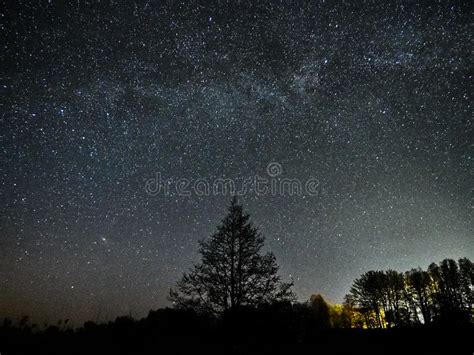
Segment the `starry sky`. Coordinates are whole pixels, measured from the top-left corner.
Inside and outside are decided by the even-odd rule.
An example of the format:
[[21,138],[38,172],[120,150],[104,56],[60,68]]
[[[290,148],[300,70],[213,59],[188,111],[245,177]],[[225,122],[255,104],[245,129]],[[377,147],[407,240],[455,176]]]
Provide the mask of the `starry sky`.
[[367,270],[392,268],[402,271],[446,258],[474,257],[472,202],[473,169],[472,88],[472,22],[469,1],[376,2],[346,1],[146,1],[10,1],[1,8],[0,225],[0,317],[30,315],[33,319],[55,323],[60,318],[104,321],[126,313],[141,318],[148,310],[169,305],[166,294],[185,271],[199,260],[197,241],[209,236],[226,213],[230,194],[150,194],[144,186],[158,173],[166,179],[208,180],[227,178],[238,182],[252,175],[266,176],[269,162],[281,164],[280,178],[307,180],[314,177],[319,182],[317,195],[259,194],[251,190],[238,198],[266,238],[266,248],[275,253],[283,280],[293,279],[299,300],[305,301],[314,293],[321,293],[332,302],[341,302],[354,279]]

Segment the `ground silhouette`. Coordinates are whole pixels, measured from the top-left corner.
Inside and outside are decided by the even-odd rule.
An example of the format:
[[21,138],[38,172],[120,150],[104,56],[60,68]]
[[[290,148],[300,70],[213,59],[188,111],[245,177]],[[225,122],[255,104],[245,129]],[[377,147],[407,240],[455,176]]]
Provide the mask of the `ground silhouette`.
[[278,266],[272,253],[262,253],[264,239],[234,198],[227,215],[210,239],[200,242],[202,261],[181,279],[170,295],[174,307],[149,311],[148,317],[138,320],[128,317],[119,317],[111,322],[99,324],[88,320],[81,328],[72,329],[67,321],[41,328],[31,325],[27,316],[15,321],[6,318],[0,326],[0,354],[175,354],[365,354],[472,354],[474,350],[473,342],[474,265],[468,258],[462,258],[458,262],[448,259],[430,265],[427,270],[415,269],[406,272],[370,270],[355,280],[343,305],[328,304],[320,294],[314,294],[306,303],[295,302],[290,283],[283,282],[278,275]]

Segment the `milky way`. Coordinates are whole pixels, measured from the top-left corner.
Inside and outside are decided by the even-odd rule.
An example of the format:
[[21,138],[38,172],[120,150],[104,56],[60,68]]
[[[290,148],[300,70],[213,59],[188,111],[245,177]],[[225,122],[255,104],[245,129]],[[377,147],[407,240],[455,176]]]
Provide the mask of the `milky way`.
[[210,180],[224,178],[240,181],[254,175],[267,176],[269,162],[281,164],[281,178],[318,181],[318,194],[259,194],[251,190],[238,198],[266,237],[266,248],[275,252],[283,279],[293,279],[300,302],[319,292],[333,302],[341,302],[353,279],[369,269],[409,269],[448,257],[474,257],[472,205],[472,70],[472,29],[469,2],[392,2],[280,2],[221,2],[135,1],[126,5],[115,1],[78,1],[67,4],[53,1],[13,2],[1,10],[1,91],[0,317],[28,315],[54,323],[59,318],[106,320],[122,314],[143,317],[148,310],[169,305],[166,296],[181,274],[199,260],[197,241],[210,235],[224,215],[231,194],[150,194],[145,187],[148,180],[160,174],[164,179]]

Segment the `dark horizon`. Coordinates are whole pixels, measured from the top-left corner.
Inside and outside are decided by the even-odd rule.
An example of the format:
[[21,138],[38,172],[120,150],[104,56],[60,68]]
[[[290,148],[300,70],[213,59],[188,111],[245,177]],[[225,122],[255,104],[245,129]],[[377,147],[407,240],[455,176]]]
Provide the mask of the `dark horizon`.
[[283,281],[295,280],[293,289],[301,303],[318,293],[331,303],[341,304],[353,281],[368,270],[408,270],[446,259],[474,258],[472,203],[472,116],[471,97],[472,63],[471,6],[467,1],[429,3],[315,2],[279,3],[241,1],[234,5],[227,2],[136,1],[129,4],[39,1],[28,3],[10,1],[1,11],[3,23],[0,86],[2,98],[0,128],[1,154],[0,191],[0,318],[30,316],[34,322],[55,324],[58,319],[69,319],[77,326],[88,320],[111,320],[120,315],[146,316],[149,310],[166,307],[169,290],[199,258],[198,241],[210,237],[219,224],[234,192],[266,239],[265,250],[274,252]]
[[[23,320],[27,320],[28,324],[36,324],[39,329],[45,329],[50,326],[56,326],[59,322],[63,323],[65,320],[68,328],[76,329],[84,326],[85,322],[93,322],[99,324],[104,324],[115,321],[117,318],[126,317],[130,317],[135,320],[139,320],[146,319],[149,314],[161,310],[169,308],[173,308],[173,303],[168,300],[164,304],[153,307],[140,313],[134,312],[132,308],[127,312],[113,314],[109,312],[107,315],[107,307],[104,303],[98,304],[96,309],[92,309],[89,314],[85,313],[79,318],[75,318],[72,313],[65,313],[57,316],[47,311],[42,314],[35,314],[31,309],[19,310],[9,310],[0,314],[0,320],[8,319],[17,325]],[[344,300],[338,301],[334,301],[316,290],[305,298],[298,297],[294,304],[304,304],[310,302],[311,298],[317,295],[322,296],[324,300],[328,305],[333,306],[343,305]],[[381,269],[376,271],[382,271],[393,270],[402,273],[412,269],[419,269],[426,270],[429,265],[417,265],[405,269],[395,270],[392,268]],[[347,292],[344,294],[347,295],[355,279],[346,285]],[[442,260],[458,260],[467,257],[453,258],[445,257]],[[371,270],[368,269],[360,273],[357,277]],[[441,262],[441,260],[434,260],[429,264]],[[32,294],[32,301],[36,302],[35,294]],[[169,286],[174,288],[174,284]],[[70,308],[74,308],[73,304]]]

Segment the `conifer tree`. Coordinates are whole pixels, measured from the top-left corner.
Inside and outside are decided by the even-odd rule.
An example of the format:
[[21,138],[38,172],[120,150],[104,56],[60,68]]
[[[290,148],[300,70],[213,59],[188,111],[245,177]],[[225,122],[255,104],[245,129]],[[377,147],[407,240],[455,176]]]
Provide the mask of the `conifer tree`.
[[242,306],[255,306],[282,301],[290,301],[294,299],[294,295],[291,290],[293,284],[282,282],[278,272],[279,268],[273,253],[263,253],[264,238],[258,230],[249,220],[249,215],[243,213],[242,206],[237,203],[237,199],[234,197],[228,209],[228,213],[215,233],[208,239],[200,242],[199,251],[203,259],[189,273],[185,273],[182,278],[177,284],[176,289],[170,291],[170,299],[177,308],[192,308],[198,311],[214,314],[219,314],[230,309],[236,309]]

